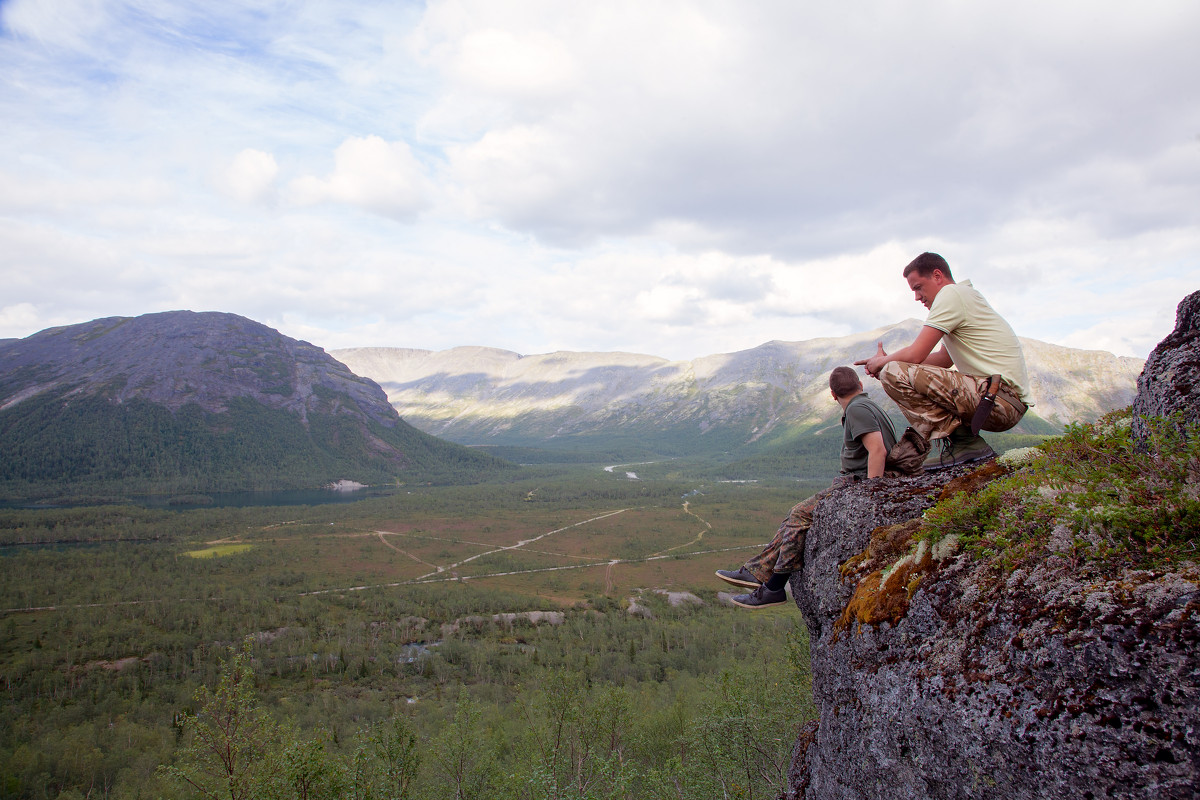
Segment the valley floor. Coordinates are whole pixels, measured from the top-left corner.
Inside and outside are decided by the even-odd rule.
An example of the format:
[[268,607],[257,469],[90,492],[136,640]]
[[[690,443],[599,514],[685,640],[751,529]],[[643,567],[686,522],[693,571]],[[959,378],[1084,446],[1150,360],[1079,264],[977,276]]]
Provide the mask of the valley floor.
[[[621,707],[619,753],[609,746],[605,770],[624,763],[621,780],[653,796],[655,786],[694,784],[685,797],[720,796],[720,783],[757,758],[761,783],[752,796],[769,796],[780,787],[788,747],[767,755],[708,753],[715,724],[741,726],[744,709],[769,701],[761,694],[782,680],[796,686],[797,701],[779,721],[789,727],[808,712],[806,638],[794,608],[753,615],[722,604],[713,570],[738,564],[767,539],[796,496],[794,488],[688,483],[579,474],[561,479],[421,490],[350,504],[296,508],[216,509],[181,512],[128,508],[0,512],[1,540],[108,540],[83,547],[5,548],[0,589],[0,663],[7,692],[0,736],[0,772],[13,777],[0,791],[2,797],[51,797],[104,784],[108,796],[190,796],[188,789],[156,769],[161,764],[186,764],[202,687],[212,692],[240,645],[249,642],[258,701],[305,743],[318,742],[331,774],[349,769],[349,758],[381,725],[404,723],[429,743],[449,737],[464,706],[478,717],[476,751],[487,757],[477,776],[495,796],[529,797],[529,782],[563,767],[536,744],[550,722],[547,682],[569,686],[579,747],[605,702]],[[445,776],[430,748],[413,785],[437,786]],[[85,740],[95,760],[81,762],[59,743]],[[716,719],[697,713],[700,708],[723,709]]]

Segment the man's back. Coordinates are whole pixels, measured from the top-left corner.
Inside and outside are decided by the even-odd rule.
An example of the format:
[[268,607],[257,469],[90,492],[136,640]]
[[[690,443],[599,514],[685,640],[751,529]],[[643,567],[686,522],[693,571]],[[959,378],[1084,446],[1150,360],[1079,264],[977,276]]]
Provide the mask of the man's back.
[[890,450],[895,444],[897,438],[890,419],[880,406],[868,397],[867,392],[860,392],[851,399],[845,409],[842,420],[844,434],[841,456],[841,473],[846,474],[866,474],[868,465],[868,451],[862,439],[865,434],[876,431],[880,432],[883,438],[885,452]]
[[1024,398],[1028,384],[1027,370],[1020,342],[1011,327],[990,305],[967,279],[941,287],[931,306],[925,324],[942,332],[944,345],[958,371],[965,374],[984,376],[1000,373]]

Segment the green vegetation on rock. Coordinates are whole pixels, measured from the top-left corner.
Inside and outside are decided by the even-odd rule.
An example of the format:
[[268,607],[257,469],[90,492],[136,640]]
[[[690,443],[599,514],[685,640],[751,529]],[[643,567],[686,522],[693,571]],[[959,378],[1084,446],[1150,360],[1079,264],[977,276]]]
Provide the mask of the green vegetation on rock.
[[1196,539],[1200,526],[1200,431],[1162,420],[1148,420],[1149,441],[1138,442],[1133,435],[1129,408],[1106,415],[1094,423],[1070,425],[1064,435],[1044,442],[1036,451],[1014,455],[1015,469],[976,491],[959,491],[926,513],[924,536],[935,540],[953,534],[967,551],[1010,567],[1051,553],[1094,565],[1100,569],[1164,567],[1197,558]]

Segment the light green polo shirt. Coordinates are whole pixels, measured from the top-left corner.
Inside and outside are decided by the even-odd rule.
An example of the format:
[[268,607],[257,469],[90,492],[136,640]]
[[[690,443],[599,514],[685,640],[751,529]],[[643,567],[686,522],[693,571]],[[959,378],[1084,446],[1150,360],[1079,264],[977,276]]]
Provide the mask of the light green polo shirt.
[[943,342],[958,371],[968,375],[985,376],[999,374],[1015,388],[1022,400],[1028,404],[1028,375],[1021,345],[1010,325],[998,314],[968,280],[942,286],[936,296],[924,324],[944,333]]

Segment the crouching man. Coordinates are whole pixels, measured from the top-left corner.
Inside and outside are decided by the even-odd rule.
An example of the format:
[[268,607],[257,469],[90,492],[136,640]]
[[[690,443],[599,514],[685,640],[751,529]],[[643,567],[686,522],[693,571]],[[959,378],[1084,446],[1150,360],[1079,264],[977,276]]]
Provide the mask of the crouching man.
[[879,477],[884,474],[887,454],[896,443],[896,436],[890,420],[884,411],[867,396],[856,373],[851,367],[839,366],[832,371],[829,381],[832,396],[842,408],[843,444],[841,452],[841,476],[828,488],[796,505],[780,526],[771,542],[759,553],[736,570],[718,570],[715,575],[733,585],[754,590],[750,593],[736,596],[731,600],[735,605],[750,609],[759,609],[782,604],[787,601],[785,587],[791,574],[802,566],[806,535],[813,522],[813,512],[819,501],[841,487],[862,479]]
[[1016,425],[1029,407],[1027,370],[1021,345],[1011,327],[966,280],[956,284],[945,258],[928,251],[914,259],[902,272],[917,301],[930,310],[927,319],[913,343],[888,355],[880,343],[874,356],[854,362],[881,381],[884,389],[908,420],[915,436],[906,430],[900,450],[891,456],[904,472],[920,472],[927,450],[938,449],[924,463],[925,468],[947,467],[995,457],[994,451],[978,434],[978,430],[1005,431]]

